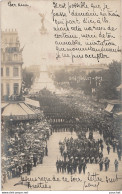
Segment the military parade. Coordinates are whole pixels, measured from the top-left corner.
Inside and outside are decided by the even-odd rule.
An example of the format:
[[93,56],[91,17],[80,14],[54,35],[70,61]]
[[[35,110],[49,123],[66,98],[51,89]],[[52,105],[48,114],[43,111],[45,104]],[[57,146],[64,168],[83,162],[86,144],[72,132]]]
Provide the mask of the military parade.
[[[83,73],[83,69],[80,67],[73,67],[73,71],[68,69],[72,68],[69,66],[66,71],[59,69],[59,73],[55,69],[53,73],[42,63],[37,70],[33,64],[30,68],[22,68],[22,50],[18,41],[18,32],[12,30],[12,32],[8,31],[3,32],[3,38],[7,37],[10,42],[8,47],[4,50],[2,47],[2,57],[10,55],[11,60],[16,49],[18,50],[20,57],[20,62],[18,68],[13,68],[13,75],[9,86],[8,79],[6,83],[2,85],[1,128],[1,164],[2,162],[1,175],[2,189],[5,190],[9,188],[19,190],[20,186],[22,190],[30,184],[30,182],[23,184],[22,177],[28,177],[38,179],[45,177],[54,180],[66,179],[76,177],[72,180],[79,179],[85,182],[89,173],[96,173],[104,178],[108,175],[113,178],[118,176],[117,181],[119,182],[122,176],[121,172],[122,160],[121,162],[122,150],[122,138],[121,131],[122,125],[121,118],[122,114],[121,110],[120,89],[118,94],[116,90],[120,83],[118,79],[115,87],[109,91],[108,87],[104,88],[105,83],[101,81],[95,80],[90,82],[89,80],[84,81],[75,79],[78,76]],[[120,64],[114,61],[107,70],[103,68],[100,72],[96,71],[96,72],[90,70],[89,74],[86,72],[85,76],[93,76],[92,73],[96,76],[104,75],[103,70],[106,76],[106,77],[113,72],[114,65],[120,69]],[[9,75],[9,70],[5,68],[4,62],[1,70],[3,78],[5,73]],[[11,34],[13,35],[15,42],[15,50],[11,45]],[[67,185],[60,183],[60,190],[67,188]],[[69,190],[72,190],[78,186],[73,187],[69,180]],[[57,184],[53,184],[54,190],[58,189],[58,181]],[[113,186],[109,185],[110,190],[116,185]],[[107,80],[109,84],[107,86],[111,83],[111,80]],[[20,78],[15,78],[20,74]],[[68,79],[74,75],[73,79]],[[51,176],[55,177],[52,179],[49,177]],[[118,99],[115,99],[116,95]],[[51,186],[46,188],[51,188]]]

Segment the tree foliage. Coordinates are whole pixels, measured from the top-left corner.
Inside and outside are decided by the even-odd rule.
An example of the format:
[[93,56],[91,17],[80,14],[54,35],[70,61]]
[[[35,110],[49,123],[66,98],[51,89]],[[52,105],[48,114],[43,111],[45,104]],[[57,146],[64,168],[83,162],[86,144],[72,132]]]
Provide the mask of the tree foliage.
[[[120,85],[121,83],[121,63],[116,61],[113,61],[113,62],[109,64],[108,69],[104,69],[101,71],[97,72],[93,71],[86,75],[86,73],[81,69],[83,68],[79,68],[68,72],[69,71],[62,70],[55,72],[55,82],[60,82],[58,83],[64,82],[68,82],[70,86],[71,87],[75,89],[79,89],[83,90],[85,94],[90,95],[94,95],[98,98],[96,99],[114,99],[118,98],[118,93],[116,89],[116,87]],[[85,77],[84,78],[84,79],[81,78]]]
[[30,88],[33,83],[35,79],[35,77],[34,73],[29,71],[28,68],[24,68],[22,72],[22,75],[25,86],[25,88]]

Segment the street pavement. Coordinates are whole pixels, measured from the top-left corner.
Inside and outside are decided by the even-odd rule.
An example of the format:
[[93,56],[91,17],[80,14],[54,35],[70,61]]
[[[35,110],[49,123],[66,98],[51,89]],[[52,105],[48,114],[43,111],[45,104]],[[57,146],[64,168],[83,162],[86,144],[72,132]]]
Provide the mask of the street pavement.
[[[109,169],[106,173],[104,167],[102,172],[99,171],[99,165],[97,164],[88,164],[87,167],[85,175],[83,173],[79,174],[78,171],[76,174],[58,173],[57,174],[56,166],[55,164],[57,159],[62,159],[62,158],[59,151],[59,141],[63,141],[65,137],[67,138],[74,137],[72,138],[77,138],[75,132],[72,133],[68,132],[56,132],[51,135],[51,136],[47,144],[48,146],[48,156],[45,156],[44,159],[43,164],[40,164],[33,168],[30,175],[24,174],[22,176],[22,182],[20,177],[9,180],[3,185],[3,190],[19,191],[48,190],[69,190],[67,191],[76,190],[122,190],[122,161],[120,162],[119,160],[119,170],[117,173],[115,172],[114,163],[115,158],[117,158],[117,154],[113,152],[112,148],[109,155],[108,156],[105,142],[104,144],[104,148],[103,153],[105,158],[107,156],[110,160],[110,165]],[[94,132],[94,138],[96,139],[101,138],[98,132]],[[86,135],[87,135],[88,138],[88,132]],[[26,179],[29,178],[28,180]]]

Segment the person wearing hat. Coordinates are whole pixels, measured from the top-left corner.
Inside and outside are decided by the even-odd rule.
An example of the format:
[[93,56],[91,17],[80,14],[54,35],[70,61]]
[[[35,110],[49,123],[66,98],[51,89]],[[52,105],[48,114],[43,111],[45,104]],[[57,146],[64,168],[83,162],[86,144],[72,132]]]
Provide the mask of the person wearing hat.
[[85,175],[85,171],[87,167],[86,164],[85,160],[83,163],[83,172]]
[[103,157],[103,153],[101,152],[99,152],[99,158],[102,158]]
[[60,148],[61,156],[63,155],[63,151],[64,151],[63,145],[62,144]]
[[110,147],[111,146],[107,145],[107,150],[109,156],[110,151]]
[[16,169],[14,165],[12,168],[12,178],[14,178],[16,173]]
[[90,158],[88,156],[85,158],[85,162],[88,163],[89,163]]
[[107,157],[104,162],[105,166],[105,171],[109,170],[108,169],[108,164]]
[[56,162],[57,173],[59,173],[59,163],[58,158]]
[[97,154],[95,157],[95,163],[98,164],[99,160],[99,158]]
[[110,161],[108,157],[107,158],[107,162],[108,168],[109,170],[109,165]]
[[119,161],[121,161],[121,150],[120,147],[117,151]]
[[73,163],[71,161],[69,164],[69,171],[71,174],[72,176],[73,170]]
[[77,170],[77,164],[76,160],[74,160],[73,165],[73,169],[75,174]]
[[63,152],[64,160],[65,162],[67,157],[67,152],[65,151]]
[[103,160],[101,158],[99,162],[100,171],[104,170],[103,169]]
[[64,172],[64,161],[62,159],[61,164],[61,170],[63,174]]
[[66,172],[67,166],[67,161],[64,161],[64,172]]
[[59,163],[59,172],[61,172],[62,168],[62,161],[60,159],[58,165]]
[[67,172],[69,175],[70,171],[70,164],[68,160],[67,165]]
[[34,167],[36,167],[37,163],[37,156],[35,154],[33,157]]
[[118,167],[119,163],[116,158],[114,162],[115,168],[115,172],[119,171],[118,170]]
[[19,174],[19,178],[21,174],[21,165],[18,166]]
[[90,160],[91,165],[94,161],[94,157],[91,157]]
[[28,161],[27,166],[27,174],[30,175],[31,167],[31,165]]
[[116,144],[116,143],[114,141],[112,145],[113,145],[113,151],[115,154]]
[[3,177],[3,183],[6,183],[7,181],[7,174],[4,170]]
[[81,175],[83,164],[83,163],[80,159],[78,166],[79,175],[80,173]]
[[46,144],[45,151],[45,155],[48,156],[48,149]]
[[101,142],[100,148],[101,146],[101,150],[103,153],[103,149],[104,147],[102,143]]

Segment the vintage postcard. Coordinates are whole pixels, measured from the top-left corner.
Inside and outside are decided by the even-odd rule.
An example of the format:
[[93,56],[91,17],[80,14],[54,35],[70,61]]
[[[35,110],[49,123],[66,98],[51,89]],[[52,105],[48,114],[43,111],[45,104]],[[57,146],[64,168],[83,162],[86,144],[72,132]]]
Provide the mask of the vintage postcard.
[[3,0],[0,2],[1,34],[1,190],[4,191],[108,191],[116,191],[119,193],[122,189],[122,135],[121,131],[122,125],[122,101],[121,96],[122,92],[121,73],[121,0],[87,0],[82,1],[78,0],[9,0]]

